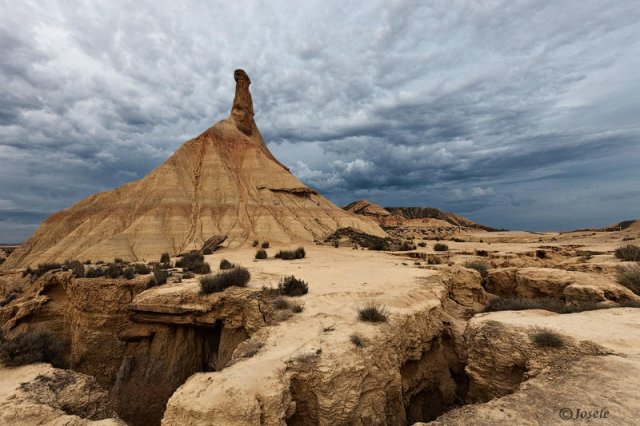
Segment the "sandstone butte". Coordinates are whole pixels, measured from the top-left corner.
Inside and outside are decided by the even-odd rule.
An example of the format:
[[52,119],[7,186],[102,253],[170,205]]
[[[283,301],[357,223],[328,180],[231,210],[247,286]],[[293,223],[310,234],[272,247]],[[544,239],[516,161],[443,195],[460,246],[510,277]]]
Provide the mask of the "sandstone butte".
[[218,122],[197,137],[184,143],[171,157],[143,178],[109,191],[95,194],[47,218],[31,238],[11,255],[2,266],[6,269],[68,259],[97,260],[118,257],[128,260],[156,260],[164,251],[174,255],[193,249],[200,249],[205,241],[216,235],[226,235],[228,246],[240,246],[255,239],[286,243],[319,239],[342,227],[352,227],[371,235],[386,236],[385,232],[372,220],[344,211],[298,180],[268,149],[254,121],[254,112],[249,86],[251,82],[244,70],[235,70],[236,91],[230,116]]

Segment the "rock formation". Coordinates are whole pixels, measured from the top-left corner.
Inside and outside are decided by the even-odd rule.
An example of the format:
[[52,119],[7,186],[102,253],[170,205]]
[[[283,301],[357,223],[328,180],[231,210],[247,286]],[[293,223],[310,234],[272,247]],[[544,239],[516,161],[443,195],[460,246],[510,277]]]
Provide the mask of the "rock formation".
[[319,239],[342,227],[352,227],[372,235],[387,236],[372,220],[345,212],[294,177],[269,151],[253,119],[254,112],[249,87],[250,79],[243,70],[235,70],[236,92],[230,117],[218,122],[199,136],[185,143],[166,161],[142,179],[124,185],[111,191],[95,194],[49,217],[28,241],[10,256],[2,267],[6,269],[21,267],[47,261],[60,261],[73,258],[98,260],[119,257],[130,260],[155,260],[164,252],[175,254],[193,249],[201,249],[204,243],[214,235],[228,235],[228,245],[237,246],[256,239],[286,243]]

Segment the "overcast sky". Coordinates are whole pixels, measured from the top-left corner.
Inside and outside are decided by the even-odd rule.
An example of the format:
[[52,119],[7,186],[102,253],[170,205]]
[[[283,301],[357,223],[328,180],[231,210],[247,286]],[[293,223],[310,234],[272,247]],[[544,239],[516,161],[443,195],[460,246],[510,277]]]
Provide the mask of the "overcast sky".
[[3,0],[0,9],[0,241],[21,241],[31,234],[42,219],[84,197],[144,176],[186,141],[228,115],[233,97],[233,69],[244,68],[251,77],[256,121],[274,155],[291,168],[295,175],[339,205],[364,197],[385,206],[432,206],[459,213],[486,225],[516,229],[568,229],[606,224],[640,216],[640,4],[637,0],[603,1],[599,0],[357,1],[129,1],[46,2]]

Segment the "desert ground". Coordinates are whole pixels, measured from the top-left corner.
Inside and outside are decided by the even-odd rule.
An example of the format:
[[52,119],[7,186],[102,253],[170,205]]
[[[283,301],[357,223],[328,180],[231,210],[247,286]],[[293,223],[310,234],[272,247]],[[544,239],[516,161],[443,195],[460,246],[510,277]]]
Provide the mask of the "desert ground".
[[[416,228],[394,229],[416,243],[416,249],[401,251],[367,250],[349,241],[304,245],[305,258],[288,260],[273,257],[281,250],[296,249],[297,245],[270,244],[266,259],[254,259],[258,247],[220,248],[203,258],[216,274],[222,258],[246,268],[252,276],[247,285],[203,295],[199,273],[190,278],[180,267],[170,267],[166,284],[148,287],[149,274],[127,278],[75,278],[71,270],[51,270],[36,278],[19,270],[4,270],[0,277],[4,301],[0,310],[6,339],[28,331],[51,331],[65,344],[70,369],[54,368],[45,362],[1,369],[0,413],[4,424],[198,424],[443,424],[543,424],[559,424],[562,415],[578,416],[587,411],[601,424],[631,424],[640,407],[635,395],[640,369],[639,297],[617,281],[620,268],[633,263],[615,258],[613,250],[637,237],[632,230],[613,232],[540,233],[464,230],[436,239],[413,238]],[[308,293],[293,297],[276,294],[281,279],[292,275],[308,284]],[[531,301],[530,309],[486,312],[492,301],[513,299]],[[359,319],[359,310],[373,303],[388,317],[383,322],[369,322]],[[565,313],[555,312],[539,301],[554,301],[571,308]],[[536,341],[543,330],[559,342]],[[434,251],[435,244],[447,244],[447,251]]]

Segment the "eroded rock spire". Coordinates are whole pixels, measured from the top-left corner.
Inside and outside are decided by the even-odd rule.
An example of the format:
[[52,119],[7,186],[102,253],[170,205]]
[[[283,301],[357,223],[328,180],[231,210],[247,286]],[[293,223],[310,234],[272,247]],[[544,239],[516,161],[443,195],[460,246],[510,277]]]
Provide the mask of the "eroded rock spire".
[[251,95],[249,89],[251,82],[249,77],[245,71],[241,69],[236,69],[234,72],[234,78],[236,82],[236,88],[235,95],[231,112],[231,117],[240,131],[247,135],[252,135],[254,123],[253,118],[254,114]]

